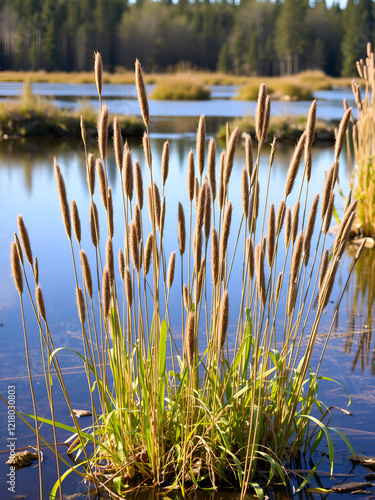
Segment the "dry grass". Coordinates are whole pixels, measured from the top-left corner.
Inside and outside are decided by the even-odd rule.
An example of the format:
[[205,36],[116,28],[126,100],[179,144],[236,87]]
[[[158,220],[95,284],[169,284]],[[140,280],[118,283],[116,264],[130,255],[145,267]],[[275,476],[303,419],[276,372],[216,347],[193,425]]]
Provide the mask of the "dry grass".
[[[366,236],[375,237],[375,163],[374,159],[375,137],[375,73],[374,54],[369,43],[367,50],[367,57],[365,61],[361,60],[356,63],[360,79],[364,85],[364,90],[353,79],[352,88],[356,103],[357,113],[357,121],[355,122],[351,114],[351,120],[353,124],[352,134],[347,133],[348,171],[350,184],[354,198],[359,201],[358,205],[357,218],[354,225],[354,235],[360,237]],[[346,101],[344,107],[347,108]]]

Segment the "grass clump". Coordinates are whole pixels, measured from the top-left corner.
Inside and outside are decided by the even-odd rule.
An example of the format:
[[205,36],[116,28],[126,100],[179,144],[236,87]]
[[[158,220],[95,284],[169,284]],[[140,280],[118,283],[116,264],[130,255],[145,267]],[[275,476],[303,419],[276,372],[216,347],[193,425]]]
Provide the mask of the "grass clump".
[[195,79],[179,75],[174,75],[176,76],[165,77],[157,83],[153,91],[150,96],[152,99],[163,100],[208,100],[210,97],[210,90]]
[[[81,115],[84,114],[86,118],[86,129],[88,135],[95,135],[97,117],[96,113],[91,105],[84,101],[81,102],[81,109],[75,112],[60,109],[50,100],[38,95],[33,95],[32,90],[31,81],[27,81],[24,86],[20,100],[8,101],[0,103],[0,137],[23,136],[21,137],[36,136],[77,136],[80,132]],[[141,136],[145,129],[141,120],[135,116],[119,116],[119,121],[122,132],[129,137]]]
[[[60,354],[47,320],[37,267],[22,217],[18,219],[19,233],[12,245],[12,271],[23,309],[23,293],[29,290],[40,332],[48,398],[52,417],[48,421],[55,431],[62,425],[74,435],[68,453],[77,455],[77,472],[90,479],[98,491],[113,491],[121,497],[133,484],[180,488],[183,494],[197,488],[240,487],[242,500],[249,488],[262,497],[262,488],[274,477],[283,482],[289,481],[285,465],[303,450],[315,448],[325,434],[328,440],[331,471],[334,460],[330,429],[324,420],[324,410],[318,398],[319,364],[314,371],[309,367],[313,350],[318,348],[322,360],[326,344],[315,345],[321,317],[327,306],[355,212],[356,203],[348,206],[329,258],[325,240],[331,222],[340,148],[336,147],[336,157],[325,182],[320,212],[318,194],[309,209],[306,198],[311,174],[311,145],[314,138],[316,103],[312,103],[307,126],[298,141],[288,170],[284,192],[274,205],[265,188],[264,209],[260,209],[261,187],[258,179],[260,152],[269,132],[270,100],[264,84],[260,87],[255,130],[258,146],[254,156],[251,136],[245,136],[246,164],[242,172],[242,190],[239,219],[234,218],[230,182],[239,135],[238,127],[227,134],[226,147],[217,166],[215,139],[210,139],[207,153],[205,118],[199,120],[195,155],[189,152],[187,183],[188,204],[174,207],[177,230],[175,251],[167,255],[164,241],[166,204],[164,191],[169,171],[169,143],[163,146],[161,185],[155,183],[149,132],[149,110],[141,68],[136,61],[136,85],[146,132],[143,138],[147,184],[138,161],[133,162],[131,150],[124,143],[115,117],[113,141],[123,200],[114,200],[107,176],[108,108],[102,105],[98,118],[98,153],[87,153],[84,123],[81,131],[86,153],[92,260],[81,244],[81,226],[77,203],[69,204],[63,177],[56,158],[54,165],[63,221],[73,262],[78,312],[82,329],[83,351],[78,354],[86,369],[92,416],[91,426],[82,431],[75,417],[60,365]],[[54,411],[50,371],[56,374],[74,423],[71,427],[58,422]],[[181,296],[181,318],[179,324],[170,324],[170,293]],[[114,247],[114,209],[122,206],[123,223],[120,248]],[[290,198],[303,157],[305,165],[296,203],[290,207]],[[240,304],[231,303],[231,287],[241,290]],[[233,261],[239,260],[242,275],[233,277]],[[61,475],[58,468],[59,479],[51,493],[62,492]],[[102,203],[106,214],[99,222],[97,203]],[[37,415],[35,408],[35,427],[48,420]],[[273,167],[275,140],[271,148],[269,170]],[[56,431],[54,449],[59,463],[58,440]],[[99,194],[94,191],[98,176]],[[96,82],[100,96],[102,82]],[[178,274],[182,277],[178,286],[175,282]],[[339,140],[346,131],[342,125]],[[42,441],[42,430],[36,432]]]
[[[305,127],[306,118],[302,116],[274,116],[270,118],[268,138],[267,142],[270,142],[271,138],[277,138],[279,142],[295,143],[298,139]],[[334,143],[335,139],[335,132],[336,122],[329,122],[322,120],[316,120],[315,129],[315,143]],[[242,119],[233,121],[230,128],[238,127],[241,134],[248,134],[254,138],[256,134],[255,131],[255,120],[251,117],[246,117]],[[217,136],[221,142],[225,141],[226,135],[226,126],[221,126],[218,131]]]
[[[313,96],[311,90],[307,86],[278,79],[272,82],[273,87],[268,87],[269,93],[273,99],[290,100],[311,100]],[[249,83],[239,89],[237,98],[243,100],[257,100],[258,90],[259,86],[255,83]]]
[[[375,82],[374,54],[371,48],[371,44],[368,44],[366,61],[361,60],[357,62],[357,70],[364,86],[364,95],[359,85],[353,80],[352,87],[357,109],[357,121],[355,122],[351,112],[350,117],[353,124],[352,133],[347,132],[348,171],[350,184],[354,198],[358,200],[358,207],[357,218],[353,229],[353,235],[360,238],[366,236],[375,238],[375,166],[374,153],[375,131],[375,99],[374,94]],[[348,109],[347,103],[344,99],[344,108]]]

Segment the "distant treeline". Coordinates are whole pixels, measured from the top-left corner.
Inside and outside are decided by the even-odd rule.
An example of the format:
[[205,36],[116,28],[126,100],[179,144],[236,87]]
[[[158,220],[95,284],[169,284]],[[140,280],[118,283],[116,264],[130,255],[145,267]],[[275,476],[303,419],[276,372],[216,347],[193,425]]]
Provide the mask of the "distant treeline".
[[197,1],[181,0],[177,3],[167,0],[156,2],[141,0],[131,3],[126,0],[0,0],[0,70],[13,70],[81,71],[93,69],[93,51],[100,50],[106,69],[112,71],[133,67],[136,57],[148,71],[164,71],[179,65],[246,74],[274,75],[295,73],[305,69],[320,69],[331,75],[352,76],[355,72],[355,60],[366,56],[366,43],[375,39],[374,0],[349,0],[345,11],[335,5],[328,9],[324,0],[275,0],[250,0],[213,2],[209,0]]

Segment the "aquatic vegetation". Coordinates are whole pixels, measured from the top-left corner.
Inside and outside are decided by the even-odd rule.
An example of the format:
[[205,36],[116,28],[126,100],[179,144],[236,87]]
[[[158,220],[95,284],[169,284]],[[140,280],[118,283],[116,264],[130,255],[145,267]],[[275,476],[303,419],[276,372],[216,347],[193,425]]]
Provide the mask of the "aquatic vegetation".
[[210,98],[210,90],[196,79],[188,74],[177,74],[162,78],[162,79],[157,82],[155,87],[150,96],[152,99],[163,100],[206,100]]
[[[57,106],[49,99],[42,96],[33,94],[31,82],[27,81],[24,85],[22,94],[19,99],[12,101],[5,101],[0,103],[0,137],[19,136],[77,136],[80,132],[80,128],[81,114],[85,115],[86,126],[88,135],[96,135],[96,114],[92,108],[87,105],[87,102],[81,101],[81,108],[75,112],[73,111],[61,109]],[[122,115],[118,118],[122,132],[128,137],[142,136],[144,130],[144,126],[142,122],[138,117]]]
[[[123,141],[117,117],[113,123],[113,142],[123,198],[115,201],[107,176],[109,109],[102,104],[98,117],[98,153],[87,152],[85,123],[81,121],[81,132],[86,154],[87,185],[90,196],[90,250],[84,250],[79,210],[74,200],[69,204],[64,179],[56,158],[54,166],[63,222],[71,251],[83,345],[83,353],[75,353],[85,367],[91,404],[90,427],[80,428],[59,363],[63,349],[56,344],[47,317],[37,263],[23,218],[18,216],[18,232],[11,248],[12,270],[23,313],[24,294],[29,294],[39,328],[51,418],[41,417],[34,397],[34,429],[41,421],[53,425],[55,443],[46,443],[41,430],[37,432],[39,455],[41,440],[55,452],[58,479],[51,495],[62,494],[64,476],[74,471],[91,480],[95,488],[123,495],[133,486],[150,485],[181,489],[183,493],[199,487],[213,489],[230,485],[241,488],[241,499],[250,487],[262,498],[264,487],[275,478],[286,483],[289,477],[284,466],[303,450],[314,451],[324,437],[328,440],[330,468],[334,468],[334,454],[331,432],[338,432],[355,454],[345,436],[327,425],[325,406],[319,401],[318,388],[323,378],[309,366],[314,348],[322,361],[326,345],[315,345],[320,319],[329,302],[337,271],[355,217],[356,201],[346,207],[329,260],[325,240],[331,222],[340,155],[350,114],[345,113],[337,136],[335,160],[322,187],[322,199],[316,194],[310,207],[306,206],[312,169],[311,152],[316,120],[316,103],[312,102],[306,126],[296,145],[277,207],[269,197],[269,185],[259,186],[260,153],[269,133],[270,101],[265,84],[260,86],[255,124],[257,151],[255,155],[250,135],[244,136],[246,163],[242,171],[242,195],[231,192],[231,179],[240,130],[228,130],[226,144],[217,167],[215,139],[207,141],[204,115],[199,119],[195,153],[189,152],[187,181],[188,205],[168,206],[165,193],[169,170],[169,142],[164,143],[160,186],[155,182],[149,130],[149,108],[140,62],[136,61],[136,86],[146,132],[143,137],[145,169],[134,159],[127,143]],[[55,374],[75,424],[60,423],[54,407],[51,372]],[[177,249],[166,256],[164,240],[166,208],[175,212]],[[71,431],[68,452],[77,462],[62,475],[58,465],[65,460],[58,448],[57,430]],[[114,243],[114,210],[123,209],[123,237],[124,244],[117,250]],[[170,296],[176,292],[181,296],[181,322],[177,325],[170,322]],[[96,53],[96,84],[101,99],[102,79],[100,55]],[[240,304],[231,303],[231,287],[240,288]],[[305,164],[300,186],[294,187],[302,158]],[[275,159],[276,140],[272,142],[269,160],[270,173]],[[240,221],[235,216],[231,196],[241,205]],[[241,262],[241,274],[234,277],[234,260]],[[98,202],[106,215],[99,220]],[[33,392],[33,377],[29,366],[30,385]],[[174,277],[182,276],[178,290]],[[291,193],[298,193],[290,207]],[[360,258],[361,246],[353,262]],[[25,325],[25,342],[27,350],[27,329]]]
[[[353,233],[360,237],[367,236],[375,238],[375,181],[374,158],[375,122],[374,99],[375,78],[374,53],[371,49],[371,44],[367,45],[367,57],[365,61],[361,60],[356,63],[359,76],[365,86],[364,96],[360,87],[353,79],[352,87],[357,109],[357,121],[352,117],[353,126],[352,133],[347,132],[348,152],[348,170],[349,180],[354,198],[358,200],[357,218],[353,228]],[[344,107],[348,108],[347,103],[344,99]]]

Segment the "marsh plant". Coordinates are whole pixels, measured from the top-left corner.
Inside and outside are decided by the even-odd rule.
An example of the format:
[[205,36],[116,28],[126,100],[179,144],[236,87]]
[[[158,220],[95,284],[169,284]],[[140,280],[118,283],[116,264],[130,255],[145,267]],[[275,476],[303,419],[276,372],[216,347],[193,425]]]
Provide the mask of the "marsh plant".
[[[98,154],[89,153],[83,118],[81,125],[86,161],[91,237],[90,252],[82,248],[80,217],[76,201],[68,202],[64,180],[56,158],[54,165],[62,216],[71,252],[84,351],[77,353],[85,368],[91,401],[92,420],[89,428],[81,429],[75,416],[59,360],[61,353],[50,328],[38,275],[38,260],[33,258],[28,233],[21,215],[18,219],[18,231],[11,248],[12,270],[23,309],[24,293],[29,295],[39,327],[51,417],[39,417],[34,399],[35,424],[48,421],[54,428],[55,444],[46,443],[56,454],[58,480],[51,494],[62,494],[62,480],[72,469],[90,480],[98,490],[109,490],[116,499],[134,486],[151,485],[188,491],[200,487],[213,489],[230,485],[240,488],[242,499],[249,488],[262,497],[264,486],[274,478],[285,483],[289,480],[285,465],[304,449],[314,451],[324,436],[328,441],[331,470],[334,458],[330,427],[323,420],[325,408],[318,399],[319,369],[326,345],[319,347],[317,369],[309,368],[320,321],[330,298],[336,275],[356,213],[356,202],[348,203],[331,250],[325,247],[334,205],[334,191],[350,110],[345,113],[338,132],[334,161],[324,181],[322,197],[317,194],[308,208],[307,203],[312,169],[311,148],[314,138],[316,103],[312,102],[305,130],[294,148],[281,201],[276,207],[269,198],[269,183],[259,186],[260,155],[269,130],[270,102],[265,85],[260,86],[256,115],[256,149],[249,135],[243,137],[246,161],[242,169],[242,194],[231,193],[231,176],[239,140],[239,129],[229,131],[217,166],[215,138],[206,138],[205,117],[199,119],[195,152],[189,151],[187,182],[188,204],[168,207],[164,193],[169,171],[169,142],[163,145],[160,186],[155,182],[149,131],[149,108],[140,62],[136,62],[136,88],[146,132],[143,137],[144,165],[140,165],[122,138],[116,116],[113,125],[114,148],[123,199],[114,199],[107,177],[108,107],[102,104],[102,59],[96,54],[95,73],[100,102],[98,118]],[[73,427],[59,422],[53,405],[52,377],[58,380],[74,421]],[[77,464],[62,475],[58,464],[65,459],[57,444],[58,428],[72,432],[68,451]],[[166,209],[175,211],[176,248],[169,256],[164,247]],[[181,319],[178,325],[170,323],[170,293],[181,295]],[[114,211],[123,211],[123,227],[115,230],[123,233],[123,246],[114,248]],[[242,202],[242,215],[235,221],[231,195]],[[231,285],[240,289],[240,303],[231,304]],[[276,144],[273,140],[269,157],[269,175],[274,164]],[[99,220],[98,204],[103,204],[105,216]],[[260,188],[264,189],[264,208],[260,208]],[[239,262],[240,276],[234,276],[234,262]],[[296,193],[294,206],[288,204],[292,191]],[[180,286],[174,283],[177,272],[181,277]],[[43,439],[42,433],[37,431],[38,447]],[[295,186],[298,170],[301,186]],[[93,248],[95,259],[88,259]]]
[[[367,46],[367,58],[357,61],[357,71],[364,87],[364,95],[359,84],[353,79],[352,88],[356,104],[357,122],[351,117],[353,123],[352,134],[347,133],[348,147],[348,166],[349,180],[354,197],[358,200],[357,217],[354,227],[357,236],[366,236],[375,237],[375,177],[374,154],[375,126],[374,94],[375,84],[375,64],[374,53],[369,42]],[[344,108],[349,107],[344,99]]]

